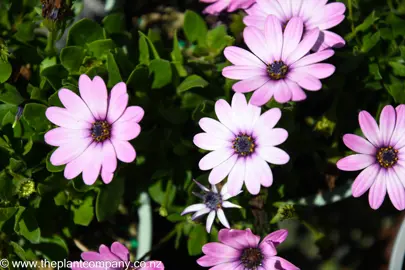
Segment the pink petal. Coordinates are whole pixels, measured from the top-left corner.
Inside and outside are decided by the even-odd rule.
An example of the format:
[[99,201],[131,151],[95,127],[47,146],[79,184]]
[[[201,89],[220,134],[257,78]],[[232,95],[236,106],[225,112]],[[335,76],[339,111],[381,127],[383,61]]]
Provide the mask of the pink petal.
[[386,182],[388,194],[392,203],[396,209],[401,211],[405,209],[405,188],[402,184],[395,172],[391,169],[387,169]]
[[375,181],[375,179],[378,174],[380,169],[380,165],[378,164],[373,164],[362,171],[356,178],[353,184],[352,185],[352,193],[353,197],[359,197],[363,195],[372,185]]
[[268,44],[264,35],[262,31],[257,28],[253,26],[249,26],[244,29],[243,36],[244,36],[244,40],[249,49],[265,63],[269,63],[273,59],[271,53],[270,54],[271,51],[267,44]]
[[107,89],[105,84],[103,80],[99,76],[93,77],[93,81],[86,75],[84,74],[79,77],[79,88],[80,94],[82,98],[87,105],[96,120],[101,120],[105,119],[106,112],[107,108]]
[[251,66],[260,67],[258,68],[266,69],[266,65],[256,56],[250,52],[241,48],[233,46],[225,47],[224,54],[228,61],[229,61],[234,65],[247,66]]
[[351,134],[345,134],[343,137],[343,141],[346,146],[352,150],[359,153],[364,154],[375,155],[376,153],[376,148],[368,141],[364,139],[364,138],[357,135]]
[[208,14],[217,15],[222,11],[228,6],[229,2],[225,1],[222,1],[220,0],[209,6],[203,10],[203,13]]
[[277,251],[273,243],[269,241],[270,242],[263,242],[259,245],[261,250],[263,254],[266,258],[274,256],[277,254]]
[[319,79],[323,79],[328,77],[332,75],[335,71],[336,67],[330,64],[321,63],[319,64],[314,64],[297,68],[295,68],[295,71],[302,73],[306,73],[314,77]]
[[230,172],[228,178],[228,193],[232,196],[236,196],[237,193],[242,189],[243,183],[245,179],[245,174],[246,168],[245,159],[243,158],[239,158],[236,162],[236,163]]
[[101,257],[103,261],[111,261],[109,262],[117,261],[117,262],[121,261],[117,256],[113,254],[107,246],[103,245],[102,244],[99,248],[99,252]]
[[[244,17],[243,18],[243,23],[247,26],[252,26],[256,27],[260,29],[264,29],[265,22],[266,18],[265,16],[255,15],[248,15]],[[245,11],[247,11],[246,9]]]
[[315,78],[315,77],[304,72],[300,72],[295,69],[288,74],[288,78],[296,83],[303,88],[310,91],[317,91],[321,89],[322,88],[322,84],[319,79]]
[[292,1],[278,1],[287,18],[290,18],[294,16],[294,14],[292,14],[292,7],[293,3],[290,2]]
[[102,162],[102,148],[101,144],[92,143],[86,151],[86,153],[88,152],[90,162],[87,163],[87,166],[84,167],[82,175],[84,183],[87,185],[91,185],[94,184],[100,174]]
[[118,159],[122,161],[123,162],[130,163],[134,161],[136,157],[136,153],[135,150],[131,144],[127,141],[115,140],[111,140],[111,141],[113,145]]
[[210,268],[209,270],[244,270],[240,268],[242,267],[239,261],[234,261],[236,262],[229,262],[220,264]]
[[129,252],[127,248],[122,244],[118,242],[114,242],[111,246],[111,252],[115,254],[117,256],[122,260],[125,261],[129,261]]
[[255,133],[259,133],[263,126],[269,129],[270,129],[274,128],[276,124],[277,124],[281,117],[281,110],[278,108],[273,108],[271,109],[270,109],[260,116],[260,117],[254,126],[254,129]]
[[67,128],[74,129],[90,129],[92,125],[91,123],[75,118],[67,109],[58,107],[49,107],[45,112],[47,119],[56,125]]
[[297,47],[301,39],[303,32],[303,27],[304,25],[302,19],[299,17],[293,17],[288,23],[284,31],[284,40],[288,41],[283,44],[282,58],[284,59],[288,57]]
[[89,146],[93,139],[89,138],[82,138],[80,139],[72,140],[69,144],[65,144],[57,148],[52,154],[50,158],[50,163],[51,161],[52,165],[57,166],[63,165],[71,161],[76,158]]
[[71,142],[77,139],[86,138],[90,137],[90,133],[89,130],[85,129],[72,129],[60,127],[59,127],[48,131],[44,136],[44,139],[47,144],[54,146],[60,146]]
[[233,113],[231,107],[225,100],[221,99],[215,103],[215,111],[218,118],[220,122],[230,130],[233,131],[236,129],[236,125],[233,121]]
[[240,93],[235,93],[232,98],[231,106],[233,113],[233,119],[237,129],[234,131],[237,133],[250,131],[250,129],[248,130],[249,125],[250,127],[251,115],[249,110],[248,112],[248,108],[246,99],[244,95]]
[[250,247],[257,247],[260,241],[260,236],[254,235],[251,230],[252,229],[247,228],[245,231],[246,242],[247,242]]
[[95,120],[91,112],[85,103],[78,95],[71,91],[72,90],[62,88],[58,93],[60,100],[65,107],[71,115],[72,115],[77,119],[83,120],[92,124]]
[[260,191],[260,184],[261,186],[260,179],[260,164],[256,164],[256,158],[252,157],[248,157],[247,156],[246,161],[245,183],[245,184],[249,193],[253,195],[257,195]]
[[213,119],[205,117],[205,118],[200,119],[199,124],[202,129],[206,132],[212,136],[214,136],[219,139],[230,141],[230,140],[234,139],[235,135],[225,126],[221,123]]
[[245,230],[227,229],[221,229],[218,234],[218,240],[226,245],[234,248],[238,250],[240,250],[246,247],[248,247],[248,243],[246,241],[246,237],[245,239],[246,232]]
[[334,51],[332,50],[324,50],[322,51],[310,54],[306,56],[305,56],[290,66],[293,68],[303,67],[306,66],[320,62],[329,58],[334,55]]
[[283,143],[288,137],[288,132],[284,129],[281,128],[269,129],[266,127],[262,127],[259,134],[257,138],[257,143],[260,147],[267,146],[276,146]]
[[291,14],[294,18],[294,16],[299,16],[300,12],[301,8],[302,10],[302,4],[303,6],[304,2],[308,2],[304,0],[295,0],[291,5]]
[[[398,146],[396,146],[400,139],[402,138],[405,131],[405,105],[401,104],[402,105],[397,106],[395,110],[396,110],[396,124],[389,144],[393,146],[395,148]],[[397,147],[400,148],[402,148],[403,147]]]
[[91,143],[93,144],[91,145],[84,150],[79,156],[68,163],[67,164],[64,171],[64,175],[66,179],[72,179],[76,177],[81,173],[82,173],[85,167],[87,167],[90,162],[92,162],[92,151],[88,151],[94,147],[95,143]]
[[398,162],[393,168],[402,184],[405,188],[405,162],[401,160],[398,161]]
[[346,43],[344,39],[340,36],[335,33],[329,31],[323,30],[324,40],[323,45],[324,47],[328,47],[339,48],[343,47]]
[[231,170],[234,166],[238,158],[239,157],[235,154],[228,159],[222,163],[217,166],[213,168],[209,175],[209,180],[210,184],[214,184],[214,185],[222,181],[229,174]]
[[236,92],[245,93],[250,92],[259,88],[271,79],[266,75],[259,75],[261,76],[256,76],[251,78],[242,80],[236,83],[232,86],[232,89]]
[[319,28],[318,30],[317,28],[312,30],[304,36],[303,40],[301,41],[297,47],[288,57],[283,59],[286,64],[290,65],[294,63],[300,59],[309,52],[314,45],[318,38],[319,34]]
[[230,146],[231,144],[230,142],[211,136],[211,134],[205,133],[200,133],[196,135],[195,134],[193,141],[195,145],[202,149],[209,150],[216,150],[220,148],[222,148],[226,146]]
[[105,170],[112,173],[116,170],[117,166],[117,159],[116,155],[115,150],[110,140],[107,140],[103,142],[102,147],[102,153],[103,157],[102,164],[103,170]]
[[199,168],[202,170],[209,170],[217,166],[228,159],[229,158],[234,154],[234,150],[231,148],[221,148],[209,153],[202,158],[199,163]]
[[137,106],[129,106],[131,107],[127,107],[122,115],[117,121],[118,122],[122,122],[129,121],[139,123],[142,119],[144,115],[144,111],[141,107]]
[[256,106],[261,106],[265,104],[270,100],[274,93],[275,81],[270,80],[254,92],[250,100],[250,103]]
[[231,261],[231,259],[224,257],[214,257],[206,255],[197,260],[197,262],[200,266],[207,267],[213,266]]
[[274,99],[279,103],[285,103],[291,100],[292,96],[292,93],[289,88],[287,84],[287,83],[284,82],[284,80],[280,80],[275,86],[274,95]]
[[382,142],[380,139],[379,133],[379,129],[377,124],[373,117],[366,111],[361,111],[359,114],[359,123],[362,131],[364,135],[374,146],[379,147]]
[[266,12],[266,14],[272,14],[276,16],[282,21],[286,21],[288,17],[291,17],[288,15],[286,15],[283,9],[278,1],[258,0],[257,1],[257,8],[261,10]]
[[278,256],[274,256],[265,260],[264,265],[266,268],[267,269],[274,269],[293,270],[300,270],[300,269],[288,261]]
[[126,84],[122,82],[120,82],[115,85],[112,89],[109,98],[108,107],[107,120],[109,123],[113,123],[118,119],[119,119],[124,112],[127,106],[128,102],[128,97]]
[[386,194],[387,189],[386,184],[387,178],[387,174],[384,170],[380,170],[379,173],[376,178],[375,181],[371,187],[369,193],[369,203],[372,209],[376,210],[377,209],[381,206],[384,200],[384,198]]
[[264,28],[264,34],[265,38],[268,43],[268,56],[264,59],[263,59],[266,63],[270,63],[274,61],[279,61],[281,58],[281,56],[283,48],[283,36],[281,23],[279,19],[277,19],[277,17],[273,15],[269,15],[266,19],[265,25]]
[[300,86],[296,83],[288,79],[285,79],[284,81],[288,86],[292,94],[291,100],[294,101],[300,101],[305,100],[307,96]]
[[224,77],[236,80],[242,80],[251,78],[257,76],[263,76],[267,74],[267,72],[265,68],[256,67],[252,66],[241,66],[237,65],[239,66],[229,66],[225,67],[222,71],[222,74]]
[[284,229],[280,229],[269,234],[262,240],[262,243],[271,242],[276,248],[280,243],[284,242],[288,235],[288,231]]
[[329,29],[339,24],[345,19],[345,15],[338,15],[334,17],[327,20],[328,21],[324,21],[321,23],[317,23],[317,25],[316,25],[320,30],[324,30]]
[[355,171],[363,169],[367,167],[376,162],[376,158],[374,156],[362,154],[356,154],[345,157],[339,160],[336,165],[340,170],[349,171]]
[[102,181],[105,183],[103,184],[108,184],[113,180],[114,174],[114,173],[108,171],[102,167],[101,171],[101,175]]
[[[322,8],[322,12],[319,12],[314,15],[309,21],[310,24],[319,27],[321,30],[331,28],[335,26],[341,22],[335,23],[337,21],[333,18],[335,18],[345,13],[346,8],[344,4],[342,3],[330,3]],[[327,28],[321,28],[320,25],[332,25]],[[337,23],[335,25],[332,24]]]
[[379,129],[382,142],[384,145],[388,145],[395,127],[396,119],[396,112],[394,108],[390,105],[386,105],[383,109],[380,115],[380,127]]
[[209,256],[216,257],[223,257],[231,259],[236,259],[241,255],[239,250],[229,246],[222,243],[218,243],[214,242],[213,243],[209,243],[205,244],[202,248],[203,253]]
[[111,138],[114,140],[131,140],[137,137],[141,131],[141,127],[137,123],[128,121],[122,122],[118,122],[117,120],[112,126],[111,134]]
[[96,252],[92,251],[89,251],[81,253],[81,258],[85,261],[100,261],[102,260],[100,254]]
[[271,169],[269,165],[265,160],[260,157],[258,157],[256,161],[256,163],[260,172],[260,177],[259,177],[261,185],[262,185],[265,187],[269,187],[272,185],[273,181],[273,177]]
[[289,155],[283,150],[279,148],[275,147],[267,146],[263,146],[265,147],[258,147],[257,150],[258,154],[265,160],[271,164],[282,165],[287,164],[290,159]]

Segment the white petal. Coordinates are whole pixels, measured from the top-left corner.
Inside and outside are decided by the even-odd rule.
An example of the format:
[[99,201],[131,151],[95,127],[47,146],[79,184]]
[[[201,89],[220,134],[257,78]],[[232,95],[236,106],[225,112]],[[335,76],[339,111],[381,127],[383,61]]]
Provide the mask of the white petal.
[[222,207],[227,208],[243,208],[240,206],[227,201],[225,201],[222,203]]
[[215,212],[213,209],[209,214],[207,218],[206,225],[206,229],[208,233],[210,233],[215,217]]
[[206,208],[206,205],[201,203],[199,204],[195,204],[191,205],[184,209],[182,213],[180,214],[183,215],[187,214],[191,212],[195,212],[203,209]]
[[210,209],[208,208],[204,208],[200,210],[199,210],[195,213],[194,214],[192,217],[192,220],[195,220],[197,218],[210,212]]
[[223,210],[222,209],[218,209],[217,214],[219,219],[223,226],[224,225],[226,228],[230,228],[229,222],[228,221]]

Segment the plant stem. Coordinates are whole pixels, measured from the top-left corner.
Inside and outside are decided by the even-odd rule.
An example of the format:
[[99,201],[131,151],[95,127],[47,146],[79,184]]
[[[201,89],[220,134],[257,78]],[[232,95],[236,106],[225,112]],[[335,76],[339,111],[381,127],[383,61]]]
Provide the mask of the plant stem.
[[47,45],[45,49],[45,52],[50,55],[55,53],[55,45],[54,47],[56,36],[56,30],[51,30],[53,31],[49,31],[47,39]]

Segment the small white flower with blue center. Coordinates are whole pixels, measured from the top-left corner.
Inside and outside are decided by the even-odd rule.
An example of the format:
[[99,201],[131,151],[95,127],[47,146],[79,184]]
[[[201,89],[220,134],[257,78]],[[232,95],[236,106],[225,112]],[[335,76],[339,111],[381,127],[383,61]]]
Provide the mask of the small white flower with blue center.
[[[202,191],[202,193],[193,192],[194,195],[202,199],[204,203],[194,204],[189,206],[180,214],[182,215],[189,214],[187,213],[195,212],[192,217],[192,221],[203,215],[208,214],[206,225],[206,229],[209,234],[216,216],[217,215],[219,220],[225,228],[230,228],[229,223],[225,215],[223,208],[240,208],[242,207],[233,203],[226,201],[232,197],[228,192],[227,183],[223,186],[219,194],[215,185],[211,185],[211,190],[210,190],[198,182],[194,180],[194,181]],[[239,191],[236,195],[237,195],[243,191]]]

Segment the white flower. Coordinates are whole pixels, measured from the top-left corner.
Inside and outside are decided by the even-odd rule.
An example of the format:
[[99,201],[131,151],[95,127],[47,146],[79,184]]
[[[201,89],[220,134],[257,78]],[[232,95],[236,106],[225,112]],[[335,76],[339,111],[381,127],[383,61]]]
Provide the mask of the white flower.
[[[222,208],[241,208],[241,206],[232,203],[227,201],[229,199],[234,196],[232,196],[228,193],[227,184],[223,186],[219,194],[215,185],[211,185],[213,190],[210,190],[198,182],[194,180],[194,182],[202,189],[202,194],[193,192],[193,194],[202,199],[204,203],[194,204],[189,206],[180,214],[182,215],[189,214],[187,213],[195,212],[192,217],[192,221],[199,217],[208,213],[209,213],[207,218],[206,227],[207,232],[210,233],[216,215],[218,216],[219,220],[226,228],[230,228],[228,221]],[[243,191],[239,191],[236,195],[237,195]]]

